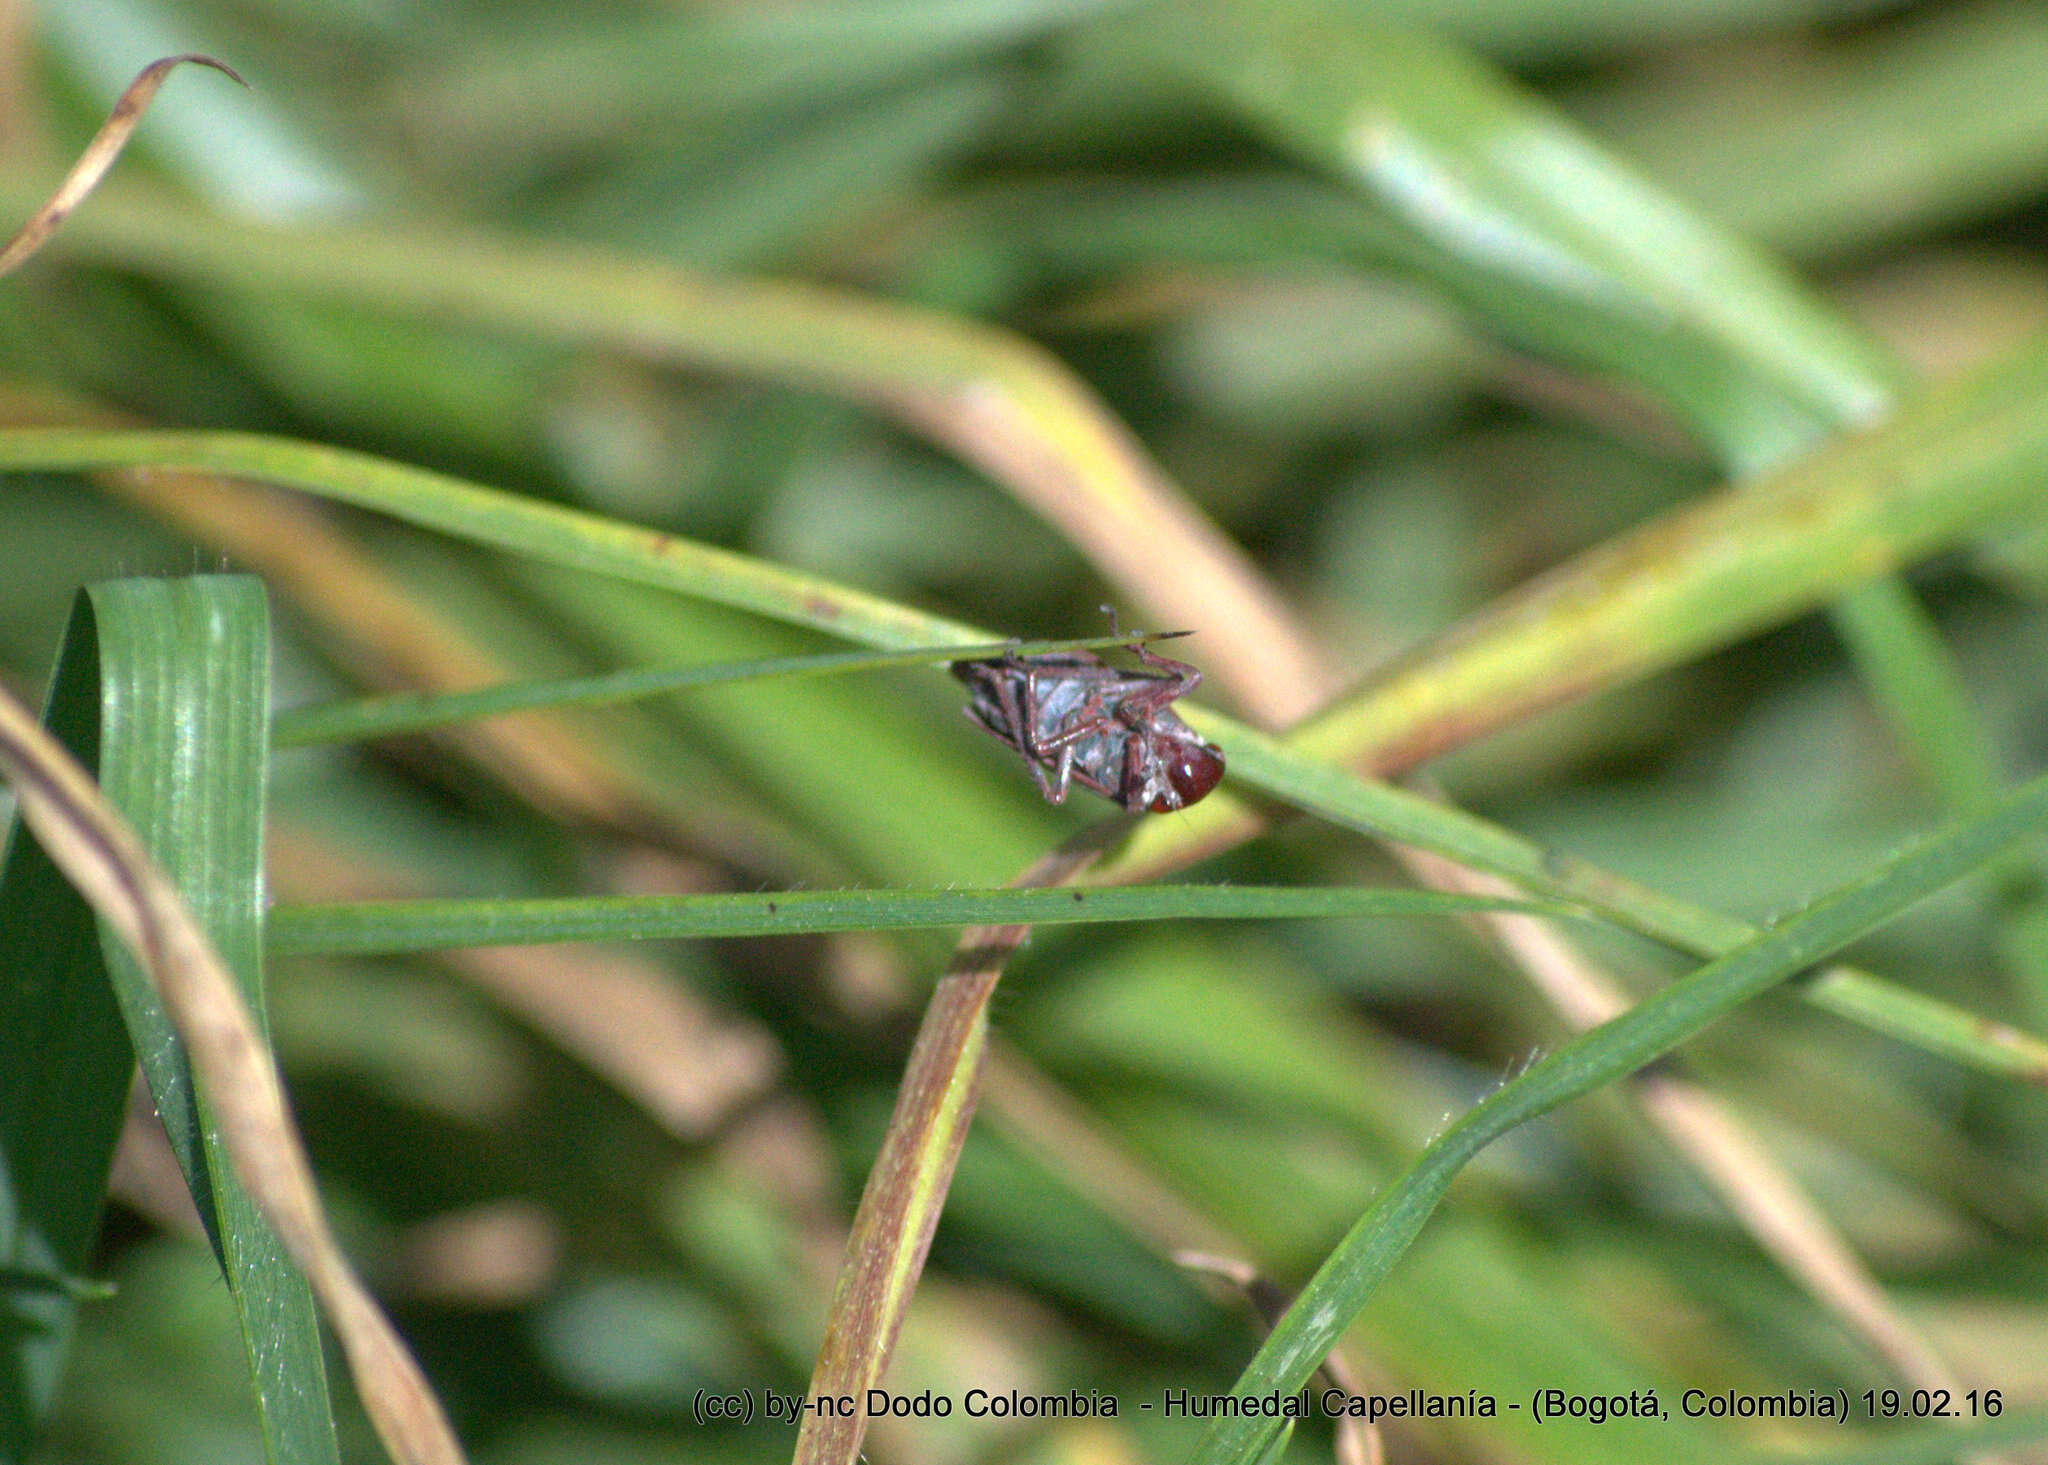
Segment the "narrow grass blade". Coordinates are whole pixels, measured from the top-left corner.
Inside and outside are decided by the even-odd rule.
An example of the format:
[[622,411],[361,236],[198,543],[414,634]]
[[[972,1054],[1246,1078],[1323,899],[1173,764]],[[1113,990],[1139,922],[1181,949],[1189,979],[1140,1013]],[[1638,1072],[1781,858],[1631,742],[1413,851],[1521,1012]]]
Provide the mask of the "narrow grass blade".
[[[0,1289],[0,1457],[26,1459],[57,1385],[77,1303],[74,1284],[87,1267],[134,1066],[134,1053],[103,964],[94,916],[26,828],[17,822],[10,832],[0,876],[0,1118],[0,1171],[5,1177],[6,1209],[0,1217],[0,1257],[11,1275]],[[98,762],[101,695],[97,644],[89,632],[75,624],[59,656],[43,719],[49,731],[89,765]]]
[[[1545,1112],[1615,1081],[1654,1061],[1723,1016],[1894,917],[1919,900],[1985,866],[2010,847],[2048,826],[2048,779],[2042,777],[2003,799],[1991,813],[1930,837],[1773,927],[1747,944],[1570,1043],[1475,1107],[1429,1146],[1356,1224],[1283,1317],[1233,1388],[1242,1398],[1301,1388],[1415,1239],[1463,1166],[1490,1142]],[[1226,1417],[1214,1425],[1195,1456],[1196,1465],[1246,1465],[1261,1454],[1272,1432],[1271,1421]]]
[[1305,919],[1447,915],[1486,910],[1565,916],[1582,914],[1580,907],[1559,901],[1501,899],[1416,890],[1339,887],[1254,887],[1181,885],[1092,889],[864,890],[506,900],[428,900],[280,907],[271,913],[270,946],[279,953],[386,954],[414,950],[552,942],[731,937],[996,924],[1053,925],[1188,919]]
[[[1533,893],[1582,904],[1587,911],[1679,950],[1708,959],[1724,955],[1759,933],[1745,921],[1678,899],[1560,850],[1552,849],[1443,802],[1300,757],[1283,742],[1205,713],[1198,718],[1203,732],[1224,747],[1234,777],[1319,818],[1511,880]],[[2048,1040],[1853,969],[1833,966],[1797,987],[1802,999],[1849,1020],[1986,1072],[2037,1083],[2048,1082]]]
[[[191,1107],[201,1149],[216,1165],[201,1211],[212,1210],[231,1286],[237,1286],[265,1416],[266,1445],[275,1459],[333,1458],[331,1417],[312,1376],[297,1371],[302,1356],[288,1302],[258,1314],[239,1292],[260,1241],[234,1204],[222,1204],[231,1183],[244,1181],[329,1310],[373,1423],[394,1459],[405,1465],[459,1465],[462,1454],[417,1366],[346,1263],[326,1225],[268,1047],[238,983],[176,890],[90,776],[9,697],[0,693],[0,772],[13,785],[23,821],[100,918],[103,949],[117,941],[164,1010],[184,1052],[139,1041],[145,1067],[188,1059],[201,1080]],[[140,695],[146,708],[177,705],[160,684],[220,675],[267,680],[267,627],[259,588],[242,576],[182,587],[101,586],[107,612],[118,621],[144,611],[168,623],[154,634],[136,627],[131,639],[141,649],[106,702],[102,760],[127,731],[145,726],[121,700]],[[264,707],[229,698],[228,727],[212,727],[203,699],[174,724],[153,770],[172,782],[193,760],[232,763],[255,752],[257,788],[230,789],[225,825],[249,827],[247,804],[260,808]],[[260,933],[254,860],[229,858],[220,870],[201,862],[199,894],[226,897],[225,933],[252,954]],[[240,643],[245,656],[223,673],[212,665],[150,665],[147,649],[177,646],[183,635],[222,655]],[[196,852],[180,852],[186,861],[221,853],[202,817],[192,829]],[[195,730],[229,734],[231,754],[187,747]],[[267,1393],[280,1372],[274,1353],[288,1366],[284,1381],[302,1388],[296,1399]],[[278,1429],[296,1422],[305,1426],[287,1454],[276,1451]],[[175,811],[175,797],[145,801],[153,817]],[[307,1339],[317,1364],[318,1336]]]
[[1897,577],[1884,577],[1850,592],[1831,607],[1835,625],[1856,653],[1858,665],[1877,702],[1903,731],[1902,743],[1917,759],[1948,813],[1961,816],[1983,810],[1995,798],[2000,782],[1999,763],[1986,730],[1969,711],[1970,703],[1949,648],[1927,608]]
[[524,710],[570,706],[599,706],[651,697],[694,687],[756,679],[823,675],[974,659],[1127,645],[1130,638],[1105,637],[1085,640],[993,643],[922,648],[896,652],[847,652],[698,666],[641,668],[581,677],[508,682],[464,692],[401,694],[355,699],[281,713],[273,722],[272,742],[279,747],[357,740],[408,733]]
[[[262,1017],[262,852],[268,751],[269,625],[262,585],[247,577],[208,577],[177,581],[117,581],[93,587],[82,597],[75,631],[97,643],[102,687],[100,783],[204,920],[259,1023]],[[110,938],[103,941],[106,964],[159,1112],[221,1264],[242,1323],[267,1450],[278,1461],[335,1459],[336,1451],[317,1317],[310,1289],[232,1170],[207,1097],[193,1082],[188,1056],[150,981],[126,950]]]
[[78,429],[15,429],[0,433],[0,468],[159,467],[216,473],[288,487],[377,512],[472,543],[488,545],[539,560],[681,592],[865,642],[904,649],[952,642],[981,645],[992,640],[986,633],[782,566],[655,531],[353,451],[295,440],[238,433],[133,432]]

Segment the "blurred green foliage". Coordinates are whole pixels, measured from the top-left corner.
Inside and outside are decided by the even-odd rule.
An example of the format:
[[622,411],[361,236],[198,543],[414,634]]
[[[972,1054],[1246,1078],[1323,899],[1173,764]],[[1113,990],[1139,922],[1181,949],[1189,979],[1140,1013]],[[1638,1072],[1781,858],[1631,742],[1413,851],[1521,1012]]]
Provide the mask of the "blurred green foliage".
[[[15,132],[68,159],[139,65],[166,51],[210,50],[250,77],[251,95],[197,74],[173,79],[118,172],[125,206],[160,195],[313,230],[387,225],[597,247],[693,269],[816,281],[988,321],[1043,344],[1082,376],[1299,608],[1337,666],[1357,678],[1547,567],[1721,483],[1725,467],[1667,405],[1549,358],[1379,249],[1365,202],[1130,47],[1159,17],[1115,0],[812,0],[784,5],[57,0],[16,39]],[[487,961],[279,961],[271,995],[279,1052],[332,1204],[481,1462],[756,1462],[787,1456],[788,1425],[699,1428],[689,1415],[698,1388],[802,1391],[846,1221],[887,1117],[911,1024],[946,943],[909,935],[551,953],[551,970],[630,1040],[636,1021],[599,977],[682,992],[699,1042],[677,1098]],[[1054,1420],[887,1426],[868,1441],[881,1461],[1185,1457],[1195,1434],[1138,1401],[1227,1387],[1260,1335],[1251,1313],[1157,1256],[1129,1186],[1058,1141],[1079,1123],[1293,1287],[1420,1144],[1563,1031],[1485,943],[1446,923],[1044,931],[1010,971],[992,1014],[1006,1056],[1071,1104],[1057,1124],[999,1095],[970,1139],[891,1387],[1104,1392],[1124,1401],[1114,1431]],[[1063,536],[982,476],[876,412],[777,383],[678,369],[300,294],[54,257],[0,284],[0,353],[9,382],[164,426],[247,429],[342,443],[728,546],[1010,635],[1095,635],[1108,587]],[[1625,5],[1347,0],[1361,25],[1426,21],[1521,79],[1704,216],[1795,259],[1824,297],[1930,377],[1983,360],[2048,323],[2048,22],[2025,0],[1645,0]],[[271,787],[273,884],[290,898],[1001,882],[1101,810],[1043,807],[1012,758],[961,720],[955,684],[932,671],[714,690],[575,718],[559,784],[488,743],[281,753]],[[1640,1121],[1607,1096],[1534,1124],[1483,1156],[1352,1337],[1375,1387],[1486,1392],[1884,1387],[1889,1373],[1783,1276]],[[1658,677],[1538,715],[1433,767],[1454,796],[1518,830],[1729,914],[1762,920],[1851,875],[1936,817],[1939,788],[1897,744],[1827,620],[1808,616]],[[1770,997],[1689,1049],[1963,1372],[2019,1401],[2048,1398],[2048,1107],[2039,1091],[1969,1073]],[[322,582],[254,564],[272,579],[288,704],[402,676],[367,632],[393,599],[517,676],[823,650],[814,634],[330,510],[318,521],[368,566]],[[207,1257],[154,1186],[126,1174],[99,1256],[120,1297],[84,1307],[49,1458],[117,1462],[252,1459],[260,1447]],[[219,543],[67,479],[14,477],[0,491],[0,676],[38,691],[78,583],[286,553]],[[2036,770],[2048,749],[2048,516],[2033,515],[1913,573],[2001,770]],[[1865,965],[1998,1019],[2048,1026],[2039,913],[1983,934],[2025,892],[1985,882],[1931,903],[1857,950]],[[1514,1419],[1401,1431],[1395,1459],[1725,1459],[1742,1447],[1841,1446],[1837,1435],[1680,1420],[1655,1431],[1538,1430]],[[1384,861],[1354,837],[1298,826],[1222,858],[1209,873],[1249,883],[1384,878]],[[1642,944],[1600,937],[1597,952],[1642,989],[1677,969]],[[1297,1458],[1331,1449],[1321,1426],[1298,1432]],[[374,1450],[344,1417],[344,1454]]]

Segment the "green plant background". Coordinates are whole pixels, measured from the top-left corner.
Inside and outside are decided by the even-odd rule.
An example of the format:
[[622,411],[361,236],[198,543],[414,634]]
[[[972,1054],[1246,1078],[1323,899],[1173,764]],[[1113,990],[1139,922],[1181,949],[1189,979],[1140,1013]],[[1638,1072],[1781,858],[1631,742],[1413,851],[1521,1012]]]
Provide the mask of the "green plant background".
[[[781,5],[168,5],[48,4],[14,38],[16,139],[0,194],[24,218],[138,66],[170,50],[208,50],[250,78],[176,75],[109,184],[0,295],[1,421],[21,428],[198,430],[118,452],[85,433],[1,436],[0,500],[0,675],[41,694],[79,586],[115,577],[248,569],[268,587],[279,707],[384,689],[818,653],[994,634],[1078,638],[1171,604],[1213,645],[1242,611],[1128,505],[1107,424],[1120,423],[1290,606],[1341,696],[1287,748],[1379,768],[1417,758],[1462,807],[1702,913],[1685,955],[1582,921],[1565,929],[1628,988],[1644,995],[2040,766],[2048,743],[2047,24],[2032,4],[1713,0],[1618,5],[907,0]],[[413,956],[278,954],[267,977],[270,1026],[331,1207],[480,1461],[778,1460],[790,1426],[700,1427],[698,1391],[804,1389],[846,1232],[947,939],[855,917],[833,934]],[[1138,1403],[1230,1388],[1263,1336],[1252,1310],[1162,1256],[1161,1236],[1201,1235],[1297,1288],[1429,1140],[1570,1034],[1493,945],[1449,919],[1048,925],[1011,964],[990,1013],[1001,1073],[968,1140],[888,1379],[897,1391],[1098,1391],[1122,1402],[1118,1421],[889,1423],[866,1443],[878,1461],[1184,1459],[1204,1430]],[[1000,886],[1107,806],[1048,808],[935,667],[717,686],[441,738],[277,749],[268,763],[269,895],[280,902]],[[1345,1348],[1374,1388],[1493,1393],[1886,1388],[1897,1377],[1767,1257],[1614,1085],[1485,1149],[1368,1302]],[[1760,996],[1686,1045],[1687,1069],[1758,1133],[1962,1377],[2023,1409],[2048,1399],[2048,1102],[1922,1014],[1861,1024],[1782,992]],[[132,1462],[261,1458],[265,1428],[213,1253],[134,1146],[86,1273],[117,1289],[81,1304],[44,1457]],[[1264,888],[1397,882],[1395,865],[1249,733],[1232,783],[1201,811],[1148,822],[1110,868]],[[1859,968],[1989,1020],[2048,1030],[2048,922],[2024,857],[1916,907],[1855,947]],[[1525,1415],[1393,1433],[1393,1459],[1594,1460],[1953,1447],[1906,1421],[1842,1431],[1707,1421],[1535,1427]],[[931,413],[989,381],[1072,477],[1050,508]],[[753,557],[656,571],[654,550],[278,439],[367,454]],[[206,495],[68,471],[122,462],[238,472],[338,499]],[[1207,701],[1259,722],[1277,699],[1212,666]],[[1256,787],[1322,811],[1248,843]],[[377,1457],[338,1385],[342,1457]],[[1333,1448],[1321,1425],[1288,1443],[1298,1459]]]

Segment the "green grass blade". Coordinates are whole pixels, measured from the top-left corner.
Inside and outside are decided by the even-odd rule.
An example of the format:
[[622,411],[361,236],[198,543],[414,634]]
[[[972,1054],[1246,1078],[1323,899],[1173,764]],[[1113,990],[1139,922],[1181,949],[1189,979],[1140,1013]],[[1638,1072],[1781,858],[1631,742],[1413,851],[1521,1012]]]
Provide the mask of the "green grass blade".
[[1091,889],[879,890],[787,891],[764,893],[503,900],[424,900],[279,907],[271,913],[270,944],[277,953],[389,953],[440,948],[557,942],[758,936],[1004,924],[1054,925],[1189,919],[1293,919],[1446,915],[1496,909],[1548,915],[1580,915],[1580,907],[1560,901],[1498,899],[1413,890],[1342,887],[1254,887],[1183,885]]
[[1962,816],[1982,810],[1995,798],[2000,782],[1997,759],[1985,729],[1969,711],[1970,705],[1952,656],[1926,607],[1897,578],[1885,577],[1851,592],[1831,607],[1834,622],[1856,654],[1858,666],[1876,701],[1902,731],[1902,744],[1915,755],[1948,813]]
[[1199,716],[1201,731],[1225,750],[1232,777],[1319,818],[1395,843],[1423,849],[1468,867],[1514,880],[1536,890],[1584,904],[1603,916],[1664,944],[1705,957],[1718,956],[1756,933],[1747,923],[1669,896],[1589,862],[1542,845],[1462,809],[1394,785],[1306,759],[1283,741],[1206,712]]
[[610,705],[696,687],[763,678],[813,676],[973,659],[1128,645],[1129,638],[1107,637],[1076,641],[996,642],[880,653],[862,652],[831,653],[699,666],[641,668],[581,677],[515,681],[465,692],[390,695],[349,700],[281,713],[272,724],[272,746],[285,747],[391,736],[520,711],[542,708]]
[[[1535,893],[1573,902],[1600,917],[1685,952],[1708,959],[1724,955],[1758,934],[1757,928],[1737,918],[1681,900],[1560,850],[1552,849],[1443,802],[1298,756],[1284,743],[1210,714],[1200,716],[1201,729],[1224,748],[1234,777],[1322,819],[1393,842],[1429,851],[1466,866],[1511,880]],[[1797,988],[1809,1003],[1899,1040],[1993,1074],[2036,1082],[2048,1080],[2048,1040],[1850,968],[1832,967]]]
[[[103,681],[100,778],[103,787],[177,884],[240,982],[252,1011],[262,1020],[262,868],[270,648],[267,606],[260,583],[247,576],[101,583],[85,593]],[[338,1458],[318,1323],[310,1290],[237,1179],[176,1036],[146,977],[111,934],[102,943],[110,976],[168,1135],[220,1259],[240,1318],[267,1454],[274,1461],[307,1462]]]
[[[1563,1047],[1477,1105],[1426,1149],[1358,1221],[1284,1316],[1234,1387],[1240,1397],[1293,1391],[1303,1386],[1416,1237],[1462,1167],[1487,1144],[1539,1115],[1624,1077],[1669,1052],[1713,1022],[1897,915],[1914,903],[1981,868],[2048,822],[2048,777],[2024,785],[1986,815],[1928,838],[1766,931],[1756,939]],[[1269,1420],[1224,1418],[1214,1425],[1195,1456],[1196,1465],[1237,1465],[1257,1459],[1272,1431]]]
[[680,592],[881,646],[906,649],[950,642],[986,644],[989,635],[811,575],[671,535],[349,450],[288,439],[237,433],[143,433],[56,429],[0,431],[0,468],[141,466],[180,467],[285,486],[538,560]]
[[[0,1095],[0,1166],[4,1166],[4,1262],[10,1274],[0,1300],[0,1457],[25,1459],[56,1388],[78,1300],[71,1285],[88,1264],[134,1064],[134,1054],[103,965],[93,914],[19,820],[10,832],[0,882]],[[43,722],[89,767],[98,763],[101,690],[97,647],[88,616],[80,616],[65,639],[47,699]]]

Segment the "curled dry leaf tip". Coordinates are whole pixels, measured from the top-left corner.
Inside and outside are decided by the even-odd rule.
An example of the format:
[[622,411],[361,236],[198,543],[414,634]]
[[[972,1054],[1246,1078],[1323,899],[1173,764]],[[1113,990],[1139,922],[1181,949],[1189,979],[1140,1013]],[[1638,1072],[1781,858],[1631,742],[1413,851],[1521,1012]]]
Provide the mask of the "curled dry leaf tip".
[[144,112],[170,71],[187,62],[219,71],[246,88],[249,84],[234,68],[216,58],[198,53],[186,53],[157,60],[144,68],[118,98],[107,119],[46,203],[24,224],[0,252],[0,276],[10,273],[42,248],[72,210],[96,187],[124,148]]

